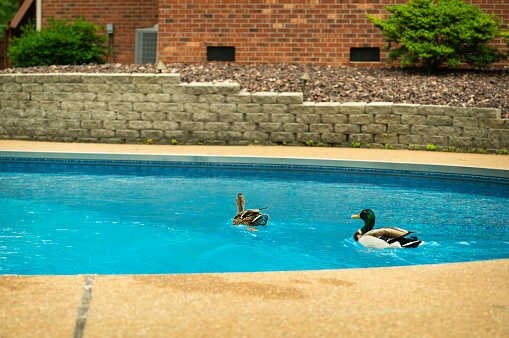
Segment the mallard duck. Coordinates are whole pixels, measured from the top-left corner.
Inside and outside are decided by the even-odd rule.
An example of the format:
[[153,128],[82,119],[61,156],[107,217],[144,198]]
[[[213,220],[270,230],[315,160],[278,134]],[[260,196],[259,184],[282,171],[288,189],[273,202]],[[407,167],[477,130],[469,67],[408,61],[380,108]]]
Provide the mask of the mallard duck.
[[258,230],[255,228],[251,228],[251,227],[260,225],[265,226],[269,220],[269,216],[265,214],[260,213],[260,210],[267,209],[268,207],[257,209],[250,209],[244,210],[245,204],[245,199],[243,194],[239,193],[237,196],[236,201],[238,212],[235,216],[232,223],[234,225],[246,225],[249,230],[254,231]]
[[375,215],[373,211],[369,209],[365,209],[357,215],[352,215],[351,218],[359,218],[365,221],[364,227],[358,230],[354,235],[353,238],[366,248],[375,248],[379,249],[388,248],[414,248],[424,243],[413,236],[407,239],[406,236],[412,233],[416,233],[416,231],[409,231],[394,227],[385,227],[372,230],[375,223]]

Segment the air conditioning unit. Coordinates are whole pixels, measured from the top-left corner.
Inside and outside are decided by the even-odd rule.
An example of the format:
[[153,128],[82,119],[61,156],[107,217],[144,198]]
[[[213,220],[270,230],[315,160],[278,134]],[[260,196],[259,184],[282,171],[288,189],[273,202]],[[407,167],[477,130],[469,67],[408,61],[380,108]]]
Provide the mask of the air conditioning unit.
[[157,59],[158,28],[149,28],[145,29],[136,29],[135,50],[135,64],[156,63]]

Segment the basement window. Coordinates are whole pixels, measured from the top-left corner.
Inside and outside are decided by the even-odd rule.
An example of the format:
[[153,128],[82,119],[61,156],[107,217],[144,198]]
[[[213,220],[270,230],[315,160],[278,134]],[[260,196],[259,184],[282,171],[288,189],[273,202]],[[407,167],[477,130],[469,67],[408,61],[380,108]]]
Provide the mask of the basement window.
[[235,61],[235,47],[213,47],[209,46],[208,48],[207,46],[207,61]]
[[351,47],[350,50],[350,61],[357,62],[379,62],[380,60],[380,48],[376,47],[365,47],[359,48],[355,47]]

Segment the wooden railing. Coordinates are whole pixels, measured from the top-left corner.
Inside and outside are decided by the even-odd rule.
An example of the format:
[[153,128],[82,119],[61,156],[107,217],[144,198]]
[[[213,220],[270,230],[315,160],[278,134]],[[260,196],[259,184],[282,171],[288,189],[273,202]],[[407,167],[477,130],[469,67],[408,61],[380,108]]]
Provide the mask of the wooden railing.
[[18,0],[19,9],[13,19],[9,22],[8,26],[4,28],[4,35],[0,39],[0,70],[2,70],[10,67],[11,65],[7,56],[7,52],[9,43],[9,39],[15,36],[20,36],[22,32],[21,27],[27,24],[32,20],[34,23],[35,15],[35,0]]
[[9,38],[13,37],[12,36],[12,28],[11,30],[9,26],[4,28],[3,36],[0,39],[0,70],[3,70],[10,67],[10,63],[8,58],[7,55],[7,51]]

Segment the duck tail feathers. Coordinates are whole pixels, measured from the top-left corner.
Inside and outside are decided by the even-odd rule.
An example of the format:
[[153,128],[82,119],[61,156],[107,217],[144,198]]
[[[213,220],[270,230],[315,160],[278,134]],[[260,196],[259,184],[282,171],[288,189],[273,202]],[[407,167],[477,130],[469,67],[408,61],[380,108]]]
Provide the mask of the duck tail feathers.
[[394,238],[388,241],[387,243],[389,244],[396,243],[396,242],[400,244],[402,248],[415,248],[422,244],[422,240],[418,240],[417,237],[413,236],[409,238],[406,238],[403,236],[395,238]]
[[253,220],[250,225],[255,226],[262,226],[266,225],[269,219],[269,216],[267,215],[262,214],[253,219]]
[[402,248],[415,248],[419,246],[423,243],[421,240],[416,240],[418,241],[413,241],[409,243],[405,244],[402,245]]

